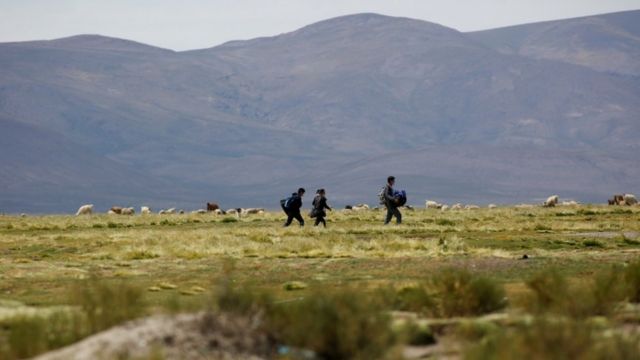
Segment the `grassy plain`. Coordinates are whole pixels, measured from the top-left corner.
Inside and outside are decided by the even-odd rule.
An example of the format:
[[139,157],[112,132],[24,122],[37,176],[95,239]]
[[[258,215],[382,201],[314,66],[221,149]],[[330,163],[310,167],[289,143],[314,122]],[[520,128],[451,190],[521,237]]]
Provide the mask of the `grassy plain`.
[[[357,286],[365,291],[387,287],[400,288],[415,285],[444,270],[463,269],[475,276],[484,277],[504,287],[510,313],[526,308],[534,291],[530,280],[548,269],[556,269],[570,283],[583,283],[615,266],[623,268],[640,259],[640,207],[579,206],[573,207],[516,209],[511,207],[460,211],[404,210],[404,224],[382,226],[382,211],[342,212],[329,213],[327,228],[297,227],[282,228],[283,214],[269,213],[238,218],[211,214],[124,216],[99,215],[85,216],[0,216],[0,324],[10,322],[13,317],[76,304],[71,291],[91,282],[116,283],[140,290],[146,313],[162,312],[178,303],[180,308],[201,309],[211,300],[216,284],[230,275],[224,269],[231,258],[234,264],[233,283],[271,292],[277,302],[294,301],[324,289],[337,290]],[[17,355],[5,344],[5,354]],[[472,353],[479,354],[490,350],[483,348]],[[9,325],[4,334],[12,332]]]

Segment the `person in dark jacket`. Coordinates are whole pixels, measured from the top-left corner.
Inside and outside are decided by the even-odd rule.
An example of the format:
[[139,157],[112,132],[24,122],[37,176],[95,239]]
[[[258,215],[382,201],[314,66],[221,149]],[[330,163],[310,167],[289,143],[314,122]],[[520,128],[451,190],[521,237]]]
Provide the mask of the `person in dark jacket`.
[[386,218],[384,224],[387,225],[391,220],[394,215],[396,218],[396,223],[400,224],[402,220],[402,216],[398,208],[398,201],[394,195],[393,187],[395,183],[395,176],[389,176],[387,180],[387,185],[385,186],[384,193],[385,207],[386,205],[387,211]]
[[299,222],[300,226],[304,226],[304,220],[301,215],[300,210],[302,206],[302,198],[305,192],[305,188],[299,188],[297,192],[292,194],[290,199],[281,205],[288,217],[284,225],[285,227],[289,226],[292,222],[294,218]]
[[317,192],[312,204],[313,208],[310,215],[316,219],[314,226],[318,226],[321,222],[326,229],[326,219],[325,221],[326,214],[325,209],[332,210],[328,205],[327,202],[325,189],[319,189]]

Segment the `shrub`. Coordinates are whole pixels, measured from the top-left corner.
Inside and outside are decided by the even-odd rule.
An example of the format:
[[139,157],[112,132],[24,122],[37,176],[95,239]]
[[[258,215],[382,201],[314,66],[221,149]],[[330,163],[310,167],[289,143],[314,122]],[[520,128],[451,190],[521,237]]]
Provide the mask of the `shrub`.
[[624,276],[625,288],[629,301],[636,303],[640,303],[640,260],[637,260],[628,265],[629,266],[625,269]]
[[539,313],[549,312],[561,315],[567,315],[574,318],[582,318],[597,315],[605,315],[613,310],[615,304],[624,298],[621,283],[621,272],[617,267],[609,270],[600,272],[594,275],[590,280],[585,283],[570,284],[557,270],[548,270],[534,276],[527,284],[533,293],[529,301],[529,309]]
[[625,337],[615,333],[605,335],[599,327],[585,321],[568,320],[562,321],[543,317],[536,319],[531,325],[521,325],[514,328],[505,328],[498,332],[468,346],[465,352],[465,358],[470,359],[631,359],[636,358],[640,347],[640,339],[636,336]]
[[273,332],[281,343],[312,350],[322,359],[379,359],[385,355],[396,340],[390,325],[390,317],[385,313],[381,302],[374,296],[370,296],[361,289],[343,289],[335,292],[315,290],[307,297],[300,301],[287,303],[274,308],[269,317],[269,322]]
[[429,293],[424,285],[418,285],[416,286],[410,286],[404,287],[397,291],[393,290],[391,296],[387,295],[384,297],[393,299],[391,304],[392,308],[397,310],[414,312],[432,316],[437,314],[437,304],[433,296]]
[[457,316],[478,315],[493,312],[502,309],[506,306],[506,301],[504,288],[493,280],[483,277],[476,277],[466,270],[454,269],[442,272],[433,277],[432,281],[436,291],[440,299],[440,307],[443,316]]
[[97,332],[131,319],[135,318],[143,314],[144,306],[142,299],[142,291],[136,287],[128,285],[123,282],[109,282],[102,280],[91,279],[82,282],[76,285],[71,293],[71,303],[80,307],[87,318],[87,324],[91,333]]

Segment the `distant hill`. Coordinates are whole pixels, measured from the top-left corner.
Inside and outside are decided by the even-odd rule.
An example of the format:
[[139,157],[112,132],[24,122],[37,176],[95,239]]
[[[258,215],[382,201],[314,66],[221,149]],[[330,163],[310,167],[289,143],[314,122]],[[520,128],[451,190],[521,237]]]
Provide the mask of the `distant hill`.
[[[612,192],[639,191],[640,161],[633,155],[640,149],[640,80],[632,71],[639,46],[634,42],[640,11],[530,25],[468,34],[424,21],[365,13],[326,20],[283,35],[228,43],[208,49],[175,52],[130,41],[86,34],[58,40],[0,44],[0,185],[0,211],[70,212],[83,202],[94,202],[101,211],[114,204],[195,208],[215,199],[224,207],[245,206],[277,207],[277,200],[299,186],[327,188],[335,204],[375,202],[375,194],[388,174],[398,174],[399,185],[414,195],[409,202],[422,203],[427,198],[482,202],[535,201],[551,192],[585,201],[602,201]],[[616,32],[628,42],[601,48],[599,54],[626,61],[608,63],[609,69],[587,66],[568,57],[532,55],[531,39],[542,39],[540,27],[563,30],[553,35],[555,46],[570,50],[578,37],[592,45]],[[585,28],[577,25],[585,22],[605,25]]]
[[585,66],[595,70],[618,74],[640,76],[640,10],[631,11],[563,20],[544,22],[469,33],[470,37],[506,54],[516,54],[533,58],[555,60]]

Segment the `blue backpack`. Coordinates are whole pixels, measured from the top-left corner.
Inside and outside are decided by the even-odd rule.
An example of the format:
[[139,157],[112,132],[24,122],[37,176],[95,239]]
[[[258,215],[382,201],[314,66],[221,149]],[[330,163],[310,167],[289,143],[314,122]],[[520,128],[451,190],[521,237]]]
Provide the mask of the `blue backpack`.
[[406,204],[407,200],[406,192],[403,190],[399,190],[401,191],[394,191],[394,196],[397,200],[397,204],[398,206],[402,206]]

